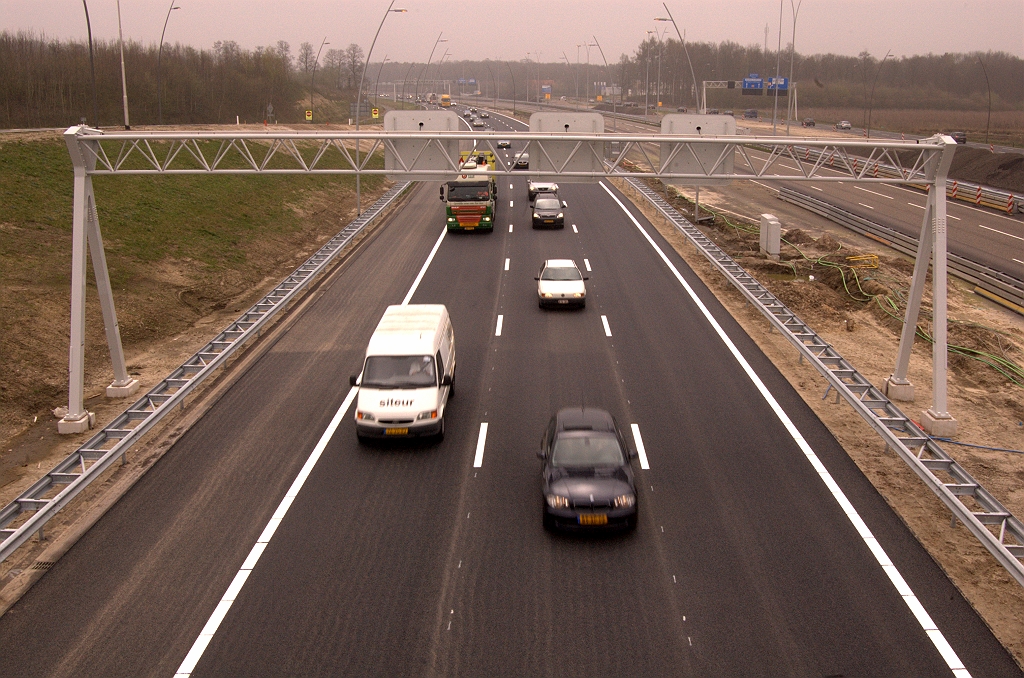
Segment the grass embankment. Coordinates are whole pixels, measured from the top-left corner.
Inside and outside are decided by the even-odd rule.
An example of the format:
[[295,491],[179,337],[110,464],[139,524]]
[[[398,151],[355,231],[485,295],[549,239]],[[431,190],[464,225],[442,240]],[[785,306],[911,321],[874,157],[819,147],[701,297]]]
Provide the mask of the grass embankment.
[[[175,335],[216,309],[243,309],[354,217],[355,178],[319,175],[215,176],[211,175],[95,177],[93,186],[123,342],[131,369],[132,356],[152,342]],[[4,440],[53,407],[66,403],[72,227],[72,167],[65,144],[57,135],[30,140],[0,142],[0,253],[0,374],[0,440]],[[110,382],[110,366],[90,263],[87,315],[87,382]],[[385,189],[382,176],[363,178],[363,205],[369,205]],[[296,166],[288,156],[279,156],[274,166]],[[112,144],[105,150],[117,158],[117,148]],[[325,166],[340,166],[340,155]],[[156,144],[158,158],[167,151]],[[209,146],[206,157],[212,157],[215,146]]]

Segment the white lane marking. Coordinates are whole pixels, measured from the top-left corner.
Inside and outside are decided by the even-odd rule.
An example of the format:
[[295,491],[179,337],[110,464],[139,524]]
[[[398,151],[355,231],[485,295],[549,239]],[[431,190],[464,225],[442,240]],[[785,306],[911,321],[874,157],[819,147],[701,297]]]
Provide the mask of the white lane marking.
[[497,317],[495,336],[501,336],[503,324],[503,315],[499,314]]
[[908,202],[907,204],[909,205],[923,210],[927,208],[924,206],[918,205],[914,203]]
[[648,460],[638,424],[633,423],[631,426],[635,444],[642,469],[649,470],[649,465]]
[[578,234],[578,230],[576,225],[574,224],[572,224],[572,228],[574,233]]
[[[1023,221],[1000,214],[994,213],[986,209],[979,208],[959,201],[954,201],[947,198],[947,210],[954,208],[961,208],[967,210],[972,210],[980,213],[992,218],[998,218],[1010,221],[1016,224],[1020,225]],[[917,195],[922,193],[918,190],[901,186],[893,185],[892,188],[908,192]]]
[[474,468],[480,468],[482,465],[486,440],[488,426],[488,422],[482,422],[480,426],[474,461]]
[[509,224],[509,232],[512,233],[513,231],[513,224]]
[[401,305],[407,305],[413,296],[442,242],[447,232],[446,227],[442,232],[414,281],[406,296],[401,303]]
[[821,188],[814,186],[809,187],[820,192],[823,192],[823,188],[822,190]]
[[854,186],[855,189],[870,193],[884,198],[890,199],[894,199],[894,197],[876,192],[859,186]]
[[989,227],[979,224],[980,228],[994,232],[1015,239],[1024,241],[1024,237],[1017,236],[994,228]]
[[959,221],[962,219],[960,218],[947,213],[947,219],[950,219]]
[[[781,422],[840,506],[902,598],[951,670],[959,677],[971,676],[959,658],[948,644],[939,630],[925,612],[918,599],[831,475],[789,417],[704,304],[662,250],[634,216],[606,185],[602,180],[601,185],[634,224],[670,270],[699,309]],[[920,617],[918,610],[926,616]]]
[[509,201],[510,208],[514,206],[514,201],[512,200]]
[[[912,203],[908,202],[907,204],[923,210],[927,208],[924,206],[922,206]],[[947,219],[951,219],[960,221],[962,219],[947,213]],[[949,205],[949,203],[946,204]]]
[[505,272],[510,270],[510,259],[506,257],[504,267]]
[[[513,183],[512,185],[510,182],[509,186],[510,190],[514,189]],[[507,158],[507,153],[506,156]]]
[[588,272],[592,271],[590,261],[586,258],[584,258],[583,262],[584,260],[585,267]]
[[862,203],[857,203],[860,205],[872,210],[876,209],[873,206]]
[[186,678],[191,675],[234,601],[237,597],[270,540],[327,446],[352,404],[358,391],[358,387],[352,387],[264,529],[261,535],[247,557],[176,672],[174,678]]
[[608,320],[606,315],[602,315],[601,318],[605,333],[607,337],[611,337],[612,335]]
[[1012,258],[1012,261],[1022,264],[1024,264],[1024,261],[1020,260],[1021,259]]

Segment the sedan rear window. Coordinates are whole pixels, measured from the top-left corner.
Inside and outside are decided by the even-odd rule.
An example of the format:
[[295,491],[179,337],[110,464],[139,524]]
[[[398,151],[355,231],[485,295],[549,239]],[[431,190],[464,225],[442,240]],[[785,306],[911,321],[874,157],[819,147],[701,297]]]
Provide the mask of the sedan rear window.
[[571,281],[582,280],[582,276],[579,270],[574,267],[549,267],[545,268],[541,276],[541,280],[558,281]]
[[552,454],[551,462],[552,466],[561,467],[621,466],[625,463],[623,454],[617,438],[613,435],[589,433],[585,435],[563,435],[557,438]]
[[378,388],[417,388],[437,386],[433,357],[426,355],[421,356],[372,356],[367,358],[364,369],[361,383],[361,387]]

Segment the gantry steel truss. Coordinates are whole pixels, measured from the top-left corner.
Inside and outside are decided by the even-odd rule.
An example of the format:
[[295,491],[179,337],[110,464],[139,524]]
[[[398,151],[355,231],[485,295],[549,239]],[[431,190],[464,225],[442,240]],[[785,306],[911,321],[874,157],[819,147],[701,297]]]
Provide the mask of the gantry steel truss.
[[[925,414],[925,422],[953,421],[946,409],[946,218],[944,185],[956,143],[946,136],[917,141],[845,141],[764,137],[605,134],[574,131],[594,119],[565,113],[565,134],[425,131],[298,132],[277,130],[225,132],[106,132],[84,127],[71,127],[63,134],[74,166],[74,187],[68,413],[59,424],[63,432],[85,431],[91,426],[91,416],[84,406],[84,361],[86,257],[91,254],[115,378],[107,395],[129,396],[138,388],[125,366],[92,186],[93,177],[106,175],[295,174],[384,175],[399,182],[444,180],[460,173],[460,152],[491,151],[497,159],[496,169],[482,173],[507,176],[514,173],[564,182],[593,182],[612,175],[622,178],[659,178],[670,184],[717,184],[731,180],[900,183],[930,187],[907,316],[892,383],[909,386],[906,375],[929,256],[933,255],[934,306],[933,405]],[[176,393],[191,390],[197,377],[223,361],[214,357],[253,331],[247,315],[179,370],[111,425],[0,513],[0,560],[4,559],[97,474],[88,470],[99,462],[108,466],[168,410]],[[497,141],[512,138],[525,147],[506,157],[497,147]],[[646,159],[653,172],[640,170],[625,160],[633,152]],[[518,173],[513,162],[522,151],[530,154],[530,170]],[[783,159],[799,168],[796,177],[775,172]],[[897,168],[896,176],[876,176],[879,162]],[[284,281],[282,288],[290,299],[294,281]],[[660,146],[656,161],[647,151],[653,143]],[[275,309],[278,295],[264,301]]]

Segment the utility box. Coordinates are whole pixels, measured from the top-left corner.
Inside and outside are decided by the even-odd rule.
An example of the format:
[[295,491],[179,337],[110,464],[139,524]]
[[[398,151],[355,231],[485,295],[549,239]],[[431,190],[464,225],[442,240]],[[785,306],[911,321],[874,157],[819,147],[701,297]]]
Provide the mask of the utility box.
[[[553,140],[528,141],[530,176],[541,181],[554,181],[560,183],[597,183],[598,176],[568,176],[560,172],[584,172],[598,175],[605,171],[603,161],[605,155],[604,142],[590,141],[565,141]],[[530,120],[530,134],[545,133],[565,135],[579,134],[588,135],[604,133],[604,117],[598,112],[548,111],[532,113]]]
[[[391,144],[384,147],[385,167],[389,179],[395,181],[447,181],[455,178],[458,173],[459,153],[459,139],[437,140],[431,136],[423,139],[411,138],[391,140]],[[416,111],[412,110],[393,110],[385,112],[383,128],[388,132],[459,132],[459,117],[453,110]]]
[[781,224],[776,216],[769,214],[762,214],[760,220],[760,251],[773,260],[778,261],[780,257]]

